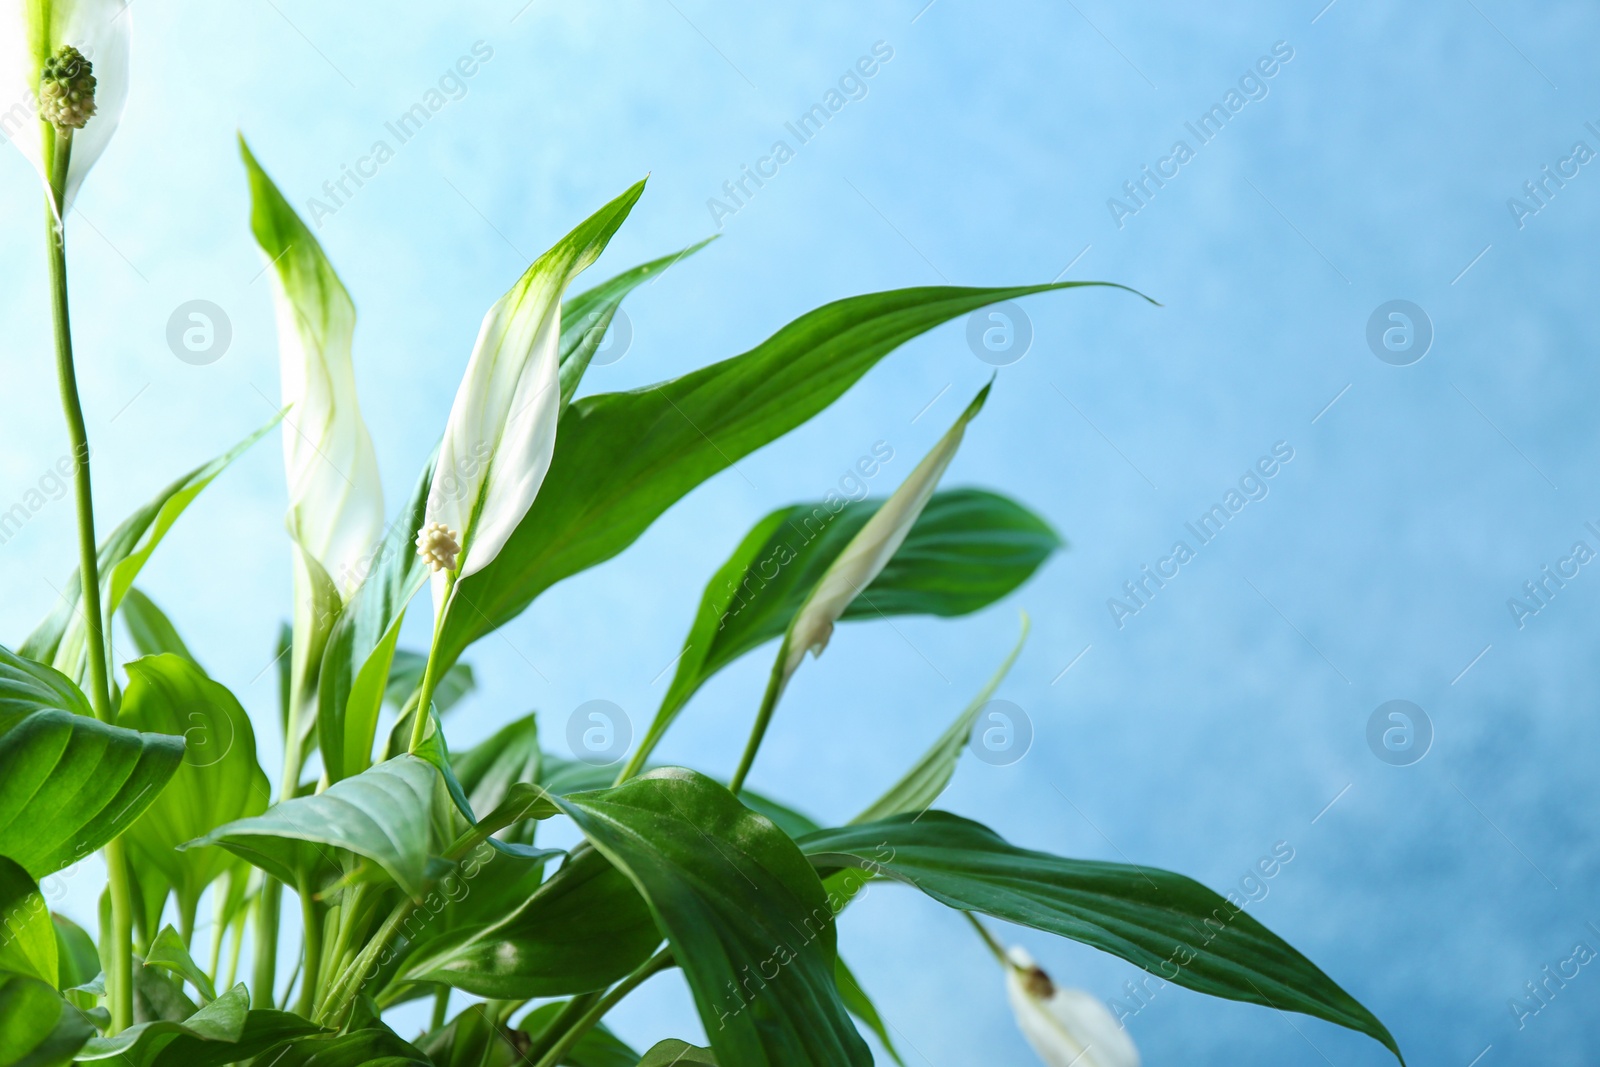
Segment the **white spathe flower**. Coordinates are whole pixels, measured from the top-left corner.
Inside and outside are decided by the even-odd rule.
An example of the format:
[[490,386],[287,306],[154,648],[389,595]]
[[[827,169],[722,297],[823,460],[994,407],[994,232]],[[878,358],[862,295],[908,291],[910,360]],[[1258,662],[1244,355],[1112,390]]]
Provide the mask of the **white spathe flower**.
[[252,195],[252,229],[270,268],[279,340],[282,402],[289,407],[283,430],[284,461],[289,493],[288,528],[301,550],[323,570],[343,599],[361,583],[384,530],[383,494],[372,439],[360,413],[351,354],[355,315],[352,301],[316,241],[241,140],[241,151],[249,176]]
[[1019,1027],[1029,1044],[1048,1067],[1139,1067],[1140,1057],[1130,1037],[1101,1000],[1086,992],[1057,986],[1024,949],[1015,946],[1008,951],[1009,964],[1006,968],[1007,993]]
[[[597,259],[644,189],[642,180],[598,211],[539,258],[487,313],[448,418],[426,507],[426,527],[442,527],[462,550],[455,562],[461,578],[479,571],[494,561],[530,508],[551,465],[560,410],[559,353],[562,296],[574,278]],[[448,571],[436,558],[433,585],[435,609],[442,612]]]
[[30,160],[48,189],[46,138],[54,138],[53,129],[38,120],[38,89],[45,62],[63,46],[74,46],[90,63],[95,81],[94,113],[83,127],[74,131],[64,199],[69,209],[80,185],[109,142],[124,110],[129,85],[131,14],[127,0],[0,0],[0,123],[0,131]]
[[819,581],[791,623],[780,682],[786,683],[800,664],[807,650],[818,656],[828,644],[834,625],[853,600],[877,577],[899,549],[926,506],[960,445],[967,425],[982,408],[991,387],[986,385],[929,453],[844,548]]

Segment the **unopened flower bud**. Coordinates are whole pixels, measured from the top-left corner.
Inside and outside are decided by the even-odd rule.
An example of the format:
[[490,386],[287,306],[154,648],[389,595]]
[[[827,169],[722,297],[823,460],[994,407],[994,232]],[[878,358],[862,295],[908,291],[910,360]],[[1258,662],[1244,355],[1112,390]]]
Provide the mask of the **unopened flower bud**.
[[451,571],[456,568],[460,547],[456,534],[448,527],[442,523],[432,522],[423,527],[416,539],[418,554],[430,567],[433,571]]
[[95,113],[95,98],[96,80],[92,72],[92,64],[72,45],[63,45],[43,66],[39,88],[39,114],[41,119],[60,129],[81,129]]

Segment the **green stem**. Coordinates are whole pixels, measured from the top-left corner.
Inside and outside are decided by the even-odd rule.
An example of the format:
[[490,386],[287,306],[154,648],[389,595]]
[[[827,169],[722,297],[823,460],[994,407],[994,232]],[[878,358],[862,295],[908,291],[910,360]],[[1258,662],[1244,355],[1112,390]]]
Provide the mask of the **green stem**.
[[729,784],[730,791],[736,794],[740,791],[754,761],[779,699],[787,681],[783,668],[789,652],[789,638],[787,634],[779,649],[773,665],[766,691],[750,736],[737,769]]
[[544,1056],[561,1036],[565,1034],[576,1022],[600,1000],[602,993],[598,991],[573,997],[565,1004],[540,1035],[534,1038],[523,1058],[529,1062],[537,1062],[537,1058]]
[[443,624],[447,616],[456,585],[456,572],[447,572],[441,610],[437,612],[432,640],[417,703],[409,751],[414,752],[421,746],[425,739],[433,695],[438,683],[439,646],[443,631]]
[[657,953],[615,986],[602,998],[580,1016],[544,1055],[536,1062],[535,1067],[555,1067],[588,1031],[596,1025],[607,1012],[647,979],[673,964],[673,951],[669,947]]
[[[71,151],[71,130],[61,130],[46,140],[45,151],[50,163],[50,199],[46,209],[53,322],[59,390],[75,464],[74,482],[78,532],[80,593],[86,628],[86,649],[92,706],[98,720],[111,724],[116,717],[110,694],[93,511],[89,445],[76,376],[71,336],[64,223],[66,183]],[[109,1033],[114,1034],[132,1024],[132,899],[125,851],[119,839],[105,845],[111,906],[110,955],[111,970],[106,979],[110,1019]]]
[[398,904],[375,935],[340,973],[329,989],[316,1013],[316,1021],[325,1024],[339,1024],[367,977],[367,972],[375,968],[380,958],[399,931],[400,927],[418,906],[416,902],[408,898]]
[[309,1017],[314,1010],[318,988],[323,946],[323,925],[309,880],[302,877],[297,887],[302,912],[304,965],[303,976],[296,1011],[303,1017]]
[[452,990],[449,986],[441,985],[436,991],[432,1015],[429,1029],[430,1033],[440,1029],[445,1025]]
[[1003,967],[1011,967],[1010,960],[1002,946],[986,927],[970,912],[963,911],[962,913],[972,925],[991,952]]

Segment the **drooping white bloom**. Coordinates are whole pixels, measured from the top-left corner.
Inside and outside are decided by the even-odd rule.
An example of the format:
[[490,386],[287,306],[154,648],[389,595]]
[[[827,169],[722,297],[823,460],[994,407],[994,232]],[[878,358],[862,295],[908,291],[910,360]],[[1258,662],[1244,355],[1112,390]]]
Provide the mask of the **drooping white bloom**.
[[[487,313],[449,415],[424,515],[427,527],[442,526],[460,547],[458,578],[483,570],[499,554],[531,506],[551,465],[560,408],[559,354],[561,298],[574,278],[597,259],[642,192],[642,180],[590,217],[538,259]],[[443,609],[443,592],[449,569],[436,567],[433,583],[436,612]]]
[[131,17],[127,0],[0,0],[0,132],[29,159],[48,188],[46,138],[54,138],[53,130],[38,119],[38,90],[45,63],[63,46],[74,46],[91,64],[95,81],[94,114],[73,134],[64,203],[69,208],[82,181],[107,146],[120,120],[129,88]]
[[781,680],[786,683],[800,664],[806,651],[819,655],[829,641],[835,624],[854,599],[877,577],[899,549],[929,501],[962,442],[966,426],[982,408],[991,387],[986,385],[952,426],[878,511],[866,522],[830,566],[791,622]]
[[1139,1054],[1126,1030],[1120,1025],[1102,1001],[1084,991],[1058,987],[1025,950],[1015,946],[1008,951],[1009,964],[1006,968],[1007,993],[1019,1026],[1026,1040],[1048,1067],[1140,1067]]
[[383,497],[374,447],[359,408],[351,354],[355,312],[349,296],[317,242],[241,141],[252,192],[252,228],[270,269],[279,338],[281,395],[288,410],[283,429],[284,460],[289,492],[288,528],[302,552],[320,567],[343,599],[362,582],[384,531]]

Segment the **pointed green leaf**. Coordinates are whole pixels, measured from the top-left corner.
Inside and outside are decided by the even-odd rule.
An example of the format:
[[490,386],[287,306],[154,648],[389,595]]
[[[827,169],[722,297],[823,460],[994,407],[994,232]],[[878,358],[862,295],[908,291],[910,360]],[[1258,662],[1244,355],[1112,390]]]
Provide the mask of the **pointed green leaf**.
[[267,1009],[251,1010],[249,994],[241,983],[182,1021],[160,1020],[137,1024],[113,1036],[92,1038],[77,1055],[80,1062],[110,1062],[116,1067],[216,1067],[245,1060],[273,1048],[327,1031],[291,1013]]
[[379,1022],[375,1022],[346,1034],[315,1037],[292,1042],[261,1067],[436,1067],[422,1051],[397,1036],[391,1029]]
[[426,581],[428,570],[411,543],[422,523],[431,472],[424,472],[402,512],[394,521],[370,563],[364,579],[335,622],[324,649],[320,675],[317,723],[319,742],[330,781],[336,782],[365,770],[371,764],[378,717],[389,681],[396,644],[407,606]]
[[455,772],[475,811],[489,812],[500,804],[514,783],[539,783],[542,754],[540,749],[536,716],[532,713],[502,728],[478,746],[454,756],[452,762]]
[[96,946],[86,931],[65,916],[52,913],[51,918],[56,933],[59,976],[59,987],[64,990],[80,987],[94,980],[100,972],[100,963]]
[[151,656],[167,652],[198,663],[166,614],[142,591],[136,587],[130,588],[122,603],[122,619],[140,656]]
[[980,824],[944,812],[932,811],[808,835],[799,845],[819,869],[855,868],[903,881],[954,909],[980,912],[1072,939],[1118,956],[1165,979],[1206,994],[1308,1014],[1374,1037],[1399,1057],[1398,1046],[1382,1023],[1306,958],[1241,909],[1213,891],[1184,876],[1152,868],[1062,858],[1013,846]]
[[[281,413],[224,454],[175,480],[117,527],[98,548],[98,569],[102,586],[102,604],[108,620],[113,616],[143,566],[179,517],[219,474],[278,423]],[[65,594],[52,612],[18,649],[24,657],[52,665],[74,679],[81,678],[86,666],[84,658],[84,620],[79,607],[81,584],[76,570],[68,581]]]
[[0,855],[0,972],[10,972],[34,977],[57,987],[59,979],[57,935],[45,900],[33,878],[20,865]]
[[219,845],[288,884],[297,884],[303,876],[323,878],[341,869],[336,850],[348,851],[375,862],[412,898],[420,897],[434,833],[434,814],[442,780],[434,766],[416,756],[402,755],[329,787],[322,793],[280,802],[259,816],[230,822],[186,846]]
[[192,959],[177,930],[169,924],[156,936],[145,956],[145,965],[162,968],[187,981],[198,991],[205,1002],[217,1000],[216,991],[210,978]]
[[560,405],[563,410],[571,401],[614,316],[627,295],[645,281],[658,276],[664,270],[700,250],[717,238],[713,235],[674,254],[656,259],[631,269],[564,302],[561,309],[560,364]]
[[1070,283],[987,289],[932,287],[899,290],[847,298],[807,313],[749,352],[653,387],[578,399],[562,414],[553,461],[537,498],[495,562],[457,585],[464,607],[451,612],[441,646],[444,663],[453,663],[470,643],[515,617],[547,587],[620,553],[674,503],[699,484],[828,407],[885,355],[917,335],[983,306],[1035,293],[1102,283]]
[[126,830],[156,799],[183,759],[184,742],[181,737],[142,733],[95,721],[85,697],[68,678],[56,671],[0,647],[0,855],[9,856],[37,879],[77,862]]
[[908,772],[880,798],[850,821],[852,825],[875,821],[906,813],[918,814],[929,809],[948,785],[954,774],[957,762],[967,745],[979,715],[1010,671],[1026,642],[1030,627],[1028,616],[1024,613],[1022,617],[1022,632],[1015,647],[991,679],[945,732]]
[[555,798],[592,844],[632,880],[652,911],[689,983],[701,1018],[720,1060],[743,1067],[870,1064],[871,1057],[840,1002],[833,975],[836,935],[834,915],[822,885],[790,838],[739,802],[726,788],[699,773],[665,768],[615,788]]
[[126,664],[129,681],[118,722],[124,727],[182,736],[186,743],[184,761],[163,792],[128,831],[126,839],[141,861],[157,869],[178,894],[181,911],[192,912],[205,888],[231,868],[234,858],[219,849],[177,849],[223,824],[265,812],[270,798],[270,782],[258,763],[255,740],[249,715],[227,688],[209,678],[189,660],[163,653]]
[[95,1031],[84,1014],[61,997],[50,984],[30,976],[0,972],[0,1067],[57,1067],[68,1063]]
[[[702,685],[726,665],[768,641],[782,636],[825,572],[885,501],[876,499],[842,504],[836,511],[825,502],[789,506],[773,512],[756,525],[706,587],[672,681],[640,751],[649,750]],[[847,620],[910,614],[957,616],[976,611],[1017,589],[1063,543],[1048,524],[1024,507],[1004,497],[981,490],[957,489],[935,494],[887,566],[841,616]]]

